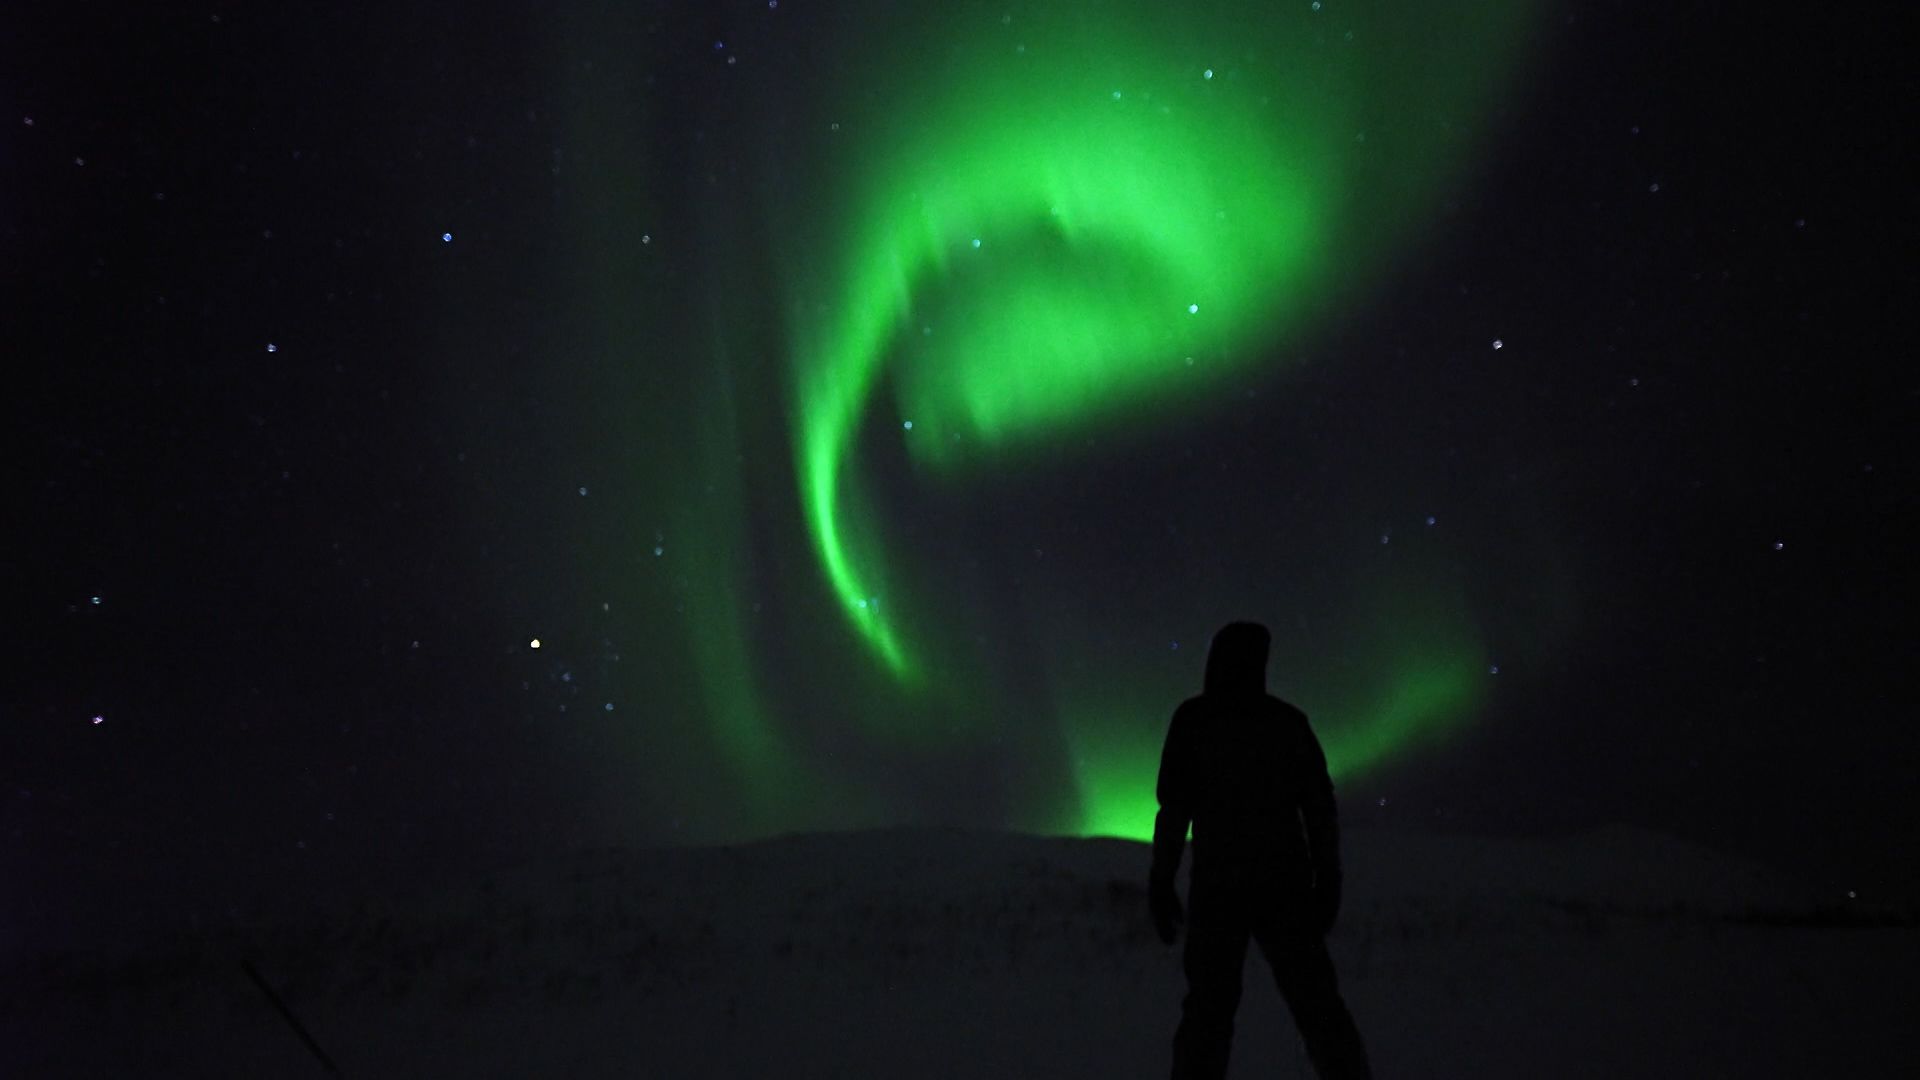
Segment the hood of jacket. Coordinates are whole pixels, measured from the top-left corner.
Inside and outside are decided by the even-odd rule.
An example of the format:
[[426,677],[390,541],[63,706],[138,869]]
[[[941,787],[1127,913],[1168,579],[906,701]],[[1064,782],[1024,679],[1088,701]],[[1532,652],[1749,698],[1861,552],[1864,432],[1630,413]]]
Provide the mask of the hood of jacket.
[[1212,639],[1205,672],[1204,693],[1216,696],[1258,696],[1266,693],[1266,668],[1271,638],[1266,627],[1258,623],[1234,622],[1223,627]]

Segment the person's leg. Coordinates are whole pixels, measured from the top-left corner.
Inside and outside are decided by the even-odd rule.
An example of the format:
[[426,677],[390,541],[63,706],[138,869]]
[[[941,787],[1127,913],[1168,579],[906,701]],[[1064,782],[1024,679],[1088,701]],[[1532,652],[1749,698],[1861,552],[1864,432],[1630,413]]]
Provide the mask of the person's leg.
[[[1237,927],[1228,922],[1193,922],[1188,926],[1183,962],[1188,983],[1181,1021],[1174,1037],[1173,1080],[1217,1080],[1226,1074],[1237,1007],[1242,993],[1242,976],[1249,933],[1244,926]],[[1196,903],[1195,911],[1204,912]]]
[[1264,930],[1256,935],[1305,1045],[1307,1054],[1321,1080],[1369,1080],[1372,1075],[1359,1031],[1339,991],[1333,965],[1323,935]]

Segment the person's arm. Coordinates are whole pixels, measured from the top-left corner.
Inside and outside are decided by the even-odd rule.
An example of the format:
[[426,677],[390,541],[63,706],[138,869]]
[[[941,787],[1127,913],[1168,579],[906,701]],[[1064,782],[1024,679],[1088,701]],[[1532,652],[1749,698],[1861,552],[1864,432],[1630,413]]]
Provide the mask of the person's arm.
[[1163,749],[1156,790],[1159,807],[1154,826],[1152,872],[1153,879],[1171,883],[1183,858],[1187,833],[1192,819],[1194,789],[1191,756],[1191,718],[1179,709],[1173,717]]
[[1314,890],[1320,899],[1321,915],[1326,928],[1330,928],[1339,907],[1343,878],[1339,848],[1339,832],[1333,786],[1322,747],[1310,727],[1303,722],[1305,753],[1305,775],[1303,779],[1301,812],[1309,847],[1309,855],[1314,874]]

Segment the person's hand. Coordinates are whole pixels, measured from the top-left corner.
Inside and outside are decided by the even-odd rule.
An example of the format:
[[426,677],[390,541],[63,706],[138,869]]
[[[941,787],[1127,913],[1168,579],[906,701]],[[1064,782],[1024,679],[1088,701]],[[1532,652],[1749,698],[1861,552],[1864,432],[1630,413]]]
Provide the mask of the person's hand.
[[1313,899],[1312,910],[1315,930],[1323,936],[1330,933],[1336,921],[1341,902],[1342,886],[1342,875],[1336,871],[1317,875],[1312,895]]
[[1171,945],[1175,940],[1177,928],[1184,923],[1184,912],[1177,892],[1171,877],[1162,878],[1157,876],[1150,881],[1149,898],[1152,917],[1158,935],[1164,944]]

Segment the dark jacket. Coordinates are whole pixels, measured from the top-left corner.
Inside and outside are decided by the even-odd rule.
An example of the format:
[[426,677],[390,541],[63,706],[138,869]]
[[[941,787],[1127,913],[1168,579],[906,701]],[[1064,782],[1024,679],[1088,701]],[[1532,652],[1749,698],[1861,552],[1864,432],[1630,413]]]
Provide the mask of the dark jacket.
[[1160,808],[1154,829],[1153,872],[1170,880],[1181,860],[1190,823],[1193,836],[1195,885],[1273,874],[1303,880],[1309,873],[1322,882],[1339,879],[1338,831],[1333,790],[1323,751],[1303,712],[1266,692],[1265,672],[1270,636],[1263,625],[1233,622],[1215,635],[1208,658],[1204,693],[1183,702],[1173,716],[1163,751],[1157,787]]

